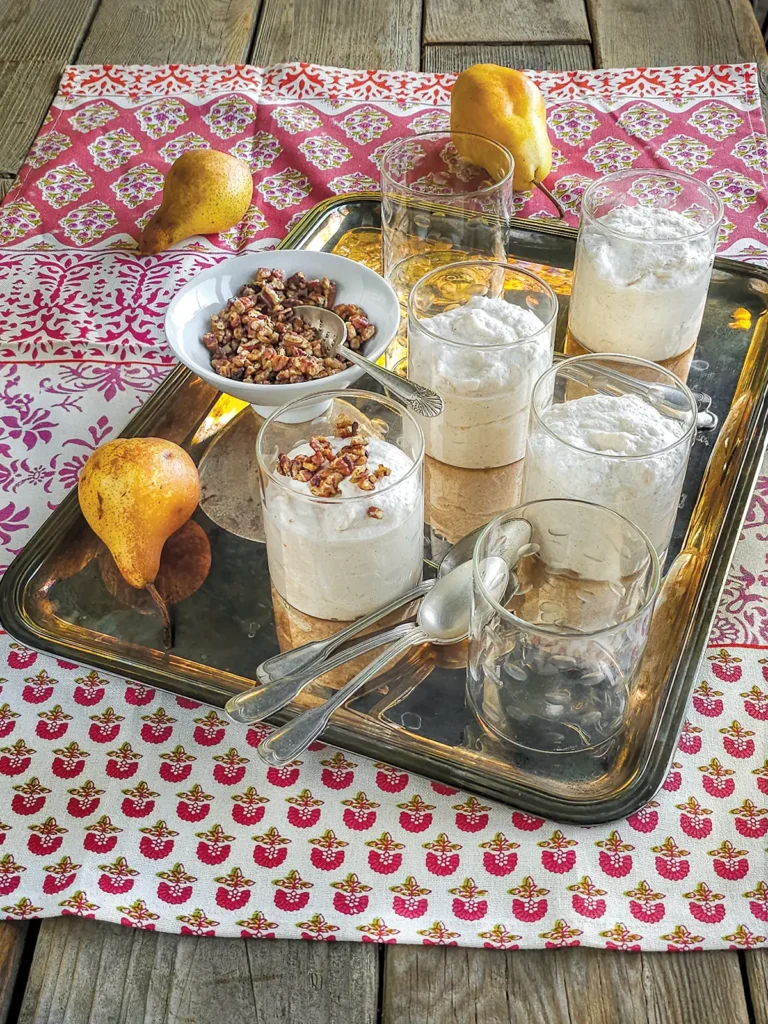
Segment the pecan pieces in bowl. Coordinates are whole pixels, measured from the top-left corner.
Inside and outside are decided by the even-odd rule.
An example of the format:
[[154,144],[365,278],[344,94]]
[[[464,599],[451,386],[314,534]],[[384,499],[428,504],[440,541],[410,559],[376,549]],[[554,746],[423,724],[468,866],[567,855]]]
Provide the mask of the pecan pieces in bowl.
[[292,313],[295,306],[314,305],[331,309],[343,319],[347,326],[347,344],[356,351],[375,334],[376,329],[359,306],[347,303],[335,305],[336,283],[326,278],[308,281],[300,271],[286,279],[281,270],[260,268],[251,282],[242,287],[221,312],[211,317],[211,328],[201,340],[210,355],[212,368],[219,376],[248,383],[267,384],[298,383],[330,376],[347,368],[350,364],[344,358],[323,356],[320,334]]

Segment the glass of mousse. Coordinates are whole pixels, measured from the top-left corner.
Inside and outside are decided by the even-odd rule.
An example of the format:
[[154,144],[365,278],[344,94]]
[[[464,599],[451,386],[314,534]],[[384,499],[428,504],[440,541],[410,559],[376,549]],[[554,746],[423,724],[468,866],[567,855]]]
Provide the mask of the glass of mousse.
[[[691,448],[696,434],[696,402],[689,388],[668,370],[654,363],[626,356],[609,354],[574,357],[560,362],[547,371],[534,387],[523,479],[523,500],[572,499],[599,503],[627,518],[648,535],[662,563],[671,540]],[[582,574],[599,572],[613,541],[605,532],[584,532],[568,550],[571,563],[562,567]],[[666,406],[653,404],[631,387],[633,378],[643,385],[660,385],[676,398]],[[622,373],[625,383],[611,378],[611,394],[601,393],[601,371]],[[595,388],[573,380],[573,370],[593,374]]]
[[409,300],[408,378],[434,389],[444,401],[441,416],[422,420],[428,455],[446,465],[468,469],[486,469],[511,465],[524,457],[531,395],[536,381],[551,364],[558,304],[553,290],[531,272],[499,262],[471,261],[442,266],[425,274],[412,289]]
[[594,182],[583,195],[565,351],[571,356],[591,352],[615,352],[644,358],[661,364],[686,380],[701,325],[723,209],[720,198],[705,184],[685,175],[656,170],[633,170],[611,174]]
[[[420,426],[408,410],[384,396],[354,390],[305,397],[277,410],[262,426],[257,439],[257,454],[269,570],[273,587],[289,605],[308,616],[348,622],[371,612],[404,594],[421,580],[423,561],[423,471],[424,439]],[[316,415],[319,397],[328,401],[324,413]]]

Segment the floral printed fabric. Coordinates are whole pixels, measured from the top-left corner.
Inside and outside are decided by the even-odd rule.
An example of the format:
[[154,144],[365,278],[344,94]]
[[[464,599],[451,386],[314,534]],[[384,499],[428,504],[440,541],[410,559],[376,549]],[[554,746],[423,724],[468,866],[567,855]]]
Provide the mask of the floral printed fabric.
[[[255,750],[265,730],[231,725],[215,709],[28,651],[0,634],[0,915],[12,919],[71,914],[190,934],[549,948],[580,944],[617,949],[752,948],[768,938],[768,774],[767,475],[757,487],[672,769],[658,797],[625,821],[587,829],[564,827],[320,744],[284,770],[264,769]],[[299,216],[329,194],[376,189],[380,152],[390,138],[444,126],[453,76],[279,65],[270,68],[84,67],[67,69],[59,95],[0,214],[0,565],[5,566],[74,483],[89,452],[116,434],[159,383],[171,362],[161,323],[169,297],[192,275],[235,251],[273,246]],[[727,205],[720,251],[768,264],[768,218],[765,189],[766,141],[753,65],[535,74],[546,97],[556,154],[551,184],[574,221],[586,182],[619,167],[676,167],[711,183]],[[164,172],[178,154],[212,144],[248,161],[255,179],[254,204],[239,227],[151,259],[136,256],[137,235],[159,202]],[[517,206],[526,215],[553,216],[543,197],[521,194]]]

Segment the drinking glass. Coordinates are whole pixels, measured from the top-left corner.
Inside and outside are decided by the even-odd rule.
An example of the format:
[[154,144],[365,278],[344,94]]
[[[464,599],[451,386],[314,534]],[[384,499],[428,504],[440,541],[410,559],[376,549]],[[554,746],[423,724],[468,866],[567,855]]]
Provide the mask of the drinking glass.
[[[524,472],[522,500],[561,498],[595,501],[619,513],[640,527],[650,538],[662,563],[674,528],[691,447],[695,439],[697,407],[693,394],[672,372],[652,362],[620,355],[588,355],[565,360],[553,366],[536,382],[532,396]],[[595,375],[595,385],[604,388],[606,381],[599,378],[599,369],[614,370],[645,384],[664,384],[679,399],[673,403],[676,414],[656,408],[658,415],[627,385],[611,381],[612,396],[606,396],[598,414],[591,398],[604,392],[569,379],[569,366],[587,369]],[[631,435],[627,431],[640,415],[649,416],[656,427],[653,434],[636,425],[636,433]],[[644,454],[632,454],[643,443]],[[586,551],[577,568],[591,556]]]
[[[316,618],[347,621],[364,616],[408,592],[421,578],[423,563],[423,433],[415,418],[405,407],[383,395],[348,389],[303,397],[278,410],[262,425],[256,442],[264,528],[271,581],[280,596],[295,609]],[[280,455],[313,454],[309,438],[327,437],[334,439],[351,424],[358,424],[354,434],[338,440],[339,447],[363,439],[369,452],[368,470],[375,471],[381,464],[392,473],[376,480],[373,489],[363,489],[346,478],[339,483],[340,493],[326,497],[311,493],[308,483],[280,473]]]
[[[456,263],[466,259],[466,255],[458,251],[448,250],[435,250],[420,252],[403,259],[395,266],[389,278],[389,282],[396,294],[400,305],[400,321],[397,333],[387,348],[384,355],[386,367],[405,376],[407,372],[408,328],[408,300],[412,287],[430,270]],[[402,363],[401,372],[396,368]]]
[[[506,147],[477,135],[444,131],[418,134],[394,141],[385,151],[380,163],[382,202],[382,251],[384,274],[390,278],[400,260],[422,252],[450,250],[472,257],[504,259],[507,223],[513,211],[513,159]],[[460,153],[482,152],[484,164],[492,168],[492,173],[465,160]]]
[[[554,291],[532,272],[503,263],[487,261],[465,261],[433,269],[422,277],[410,292],[408,330],[408,377],[435,390],[444,401],[442,415],[423,421],[428,456],[450,466],[474,470],[508,466],[523,458],[528,427],[530,399],[535,382],[551,364],[558,304]],[[533,326],[514,341],[482,341],[482,333],[472,317],[494,315],[478,306],[480,299],[500,300],[510,317],[520,310],[526,313]],[[448,327],[442,315],[471,304],[460,330],[453,319]]]
[[634,170],[615,173],[595,181],[584,193],[576,252],[566,348],[567,354],[578,355],[588,351],[624,353],[661,363],[683,379],[687,376],[703,315],[723,209],[722,202],[709,186],[687,175],[658,170]]
[[[488,733],[527,750],[549,754],[605,750],[627,721],[660,581],[659,560],[646,534],[619,514],[590,502],[552,499],[527,503],[502,514],[485,528],[475,548],[467,688],[468,705]],[[481,568],[491,556],[504,559],[511,575],[507,591],[497,600],[484,585]],[[600,536],[609,548],[601,559],[600,573],[591,573],[580,552]],[[580,564],[584,572],[563,571],[563,564]]]

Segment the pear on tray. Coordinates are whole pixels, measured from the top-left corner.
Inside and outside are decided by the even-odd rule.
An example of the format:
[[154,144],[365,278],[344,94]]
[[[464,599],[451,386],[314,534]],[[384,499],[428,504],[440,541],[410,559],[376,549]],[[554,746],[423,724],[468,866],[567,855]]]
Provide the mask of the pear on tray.
[[134,588],[147,591],[160,609],[163,617],[165,647],[172,647],[172,631],[168,605],[155,586],[165,541],[191,518],[198,504],[200,491],[197,468],[188,454],[176,444],[160,438],[118,438],[103,445],[90,456],[81,473],[78,486],[80,507],[87,522],[108,548],[123,579]]

